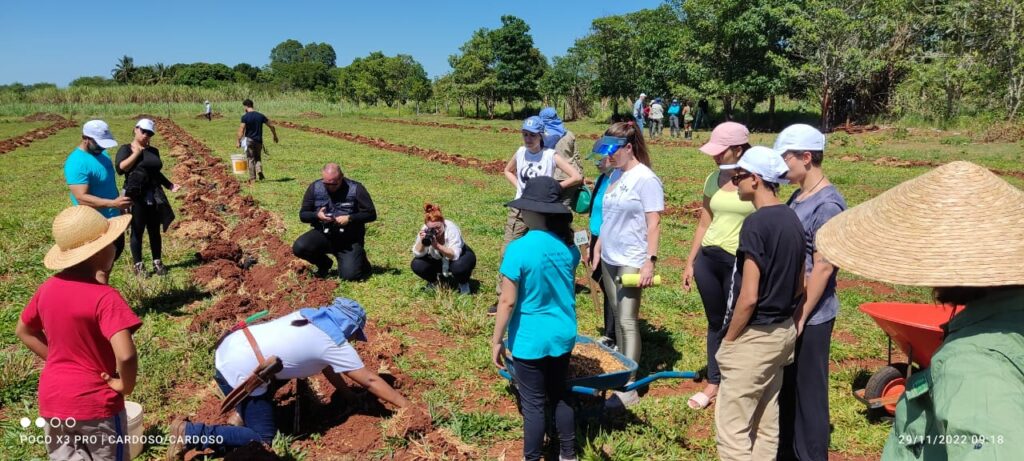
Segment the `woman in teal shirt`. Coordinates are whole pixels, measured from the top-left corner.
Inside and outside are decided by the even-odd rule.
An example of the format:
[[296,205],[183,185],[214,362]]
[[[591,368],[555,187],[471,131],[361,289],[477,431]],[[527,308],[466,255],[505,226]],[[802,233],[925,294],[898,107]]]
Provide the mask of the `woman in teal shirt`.
[[902,184],[829,220],[817,233],[817,245],[824,257],[838,267],[865,277],[896,284],[933,287],[936,302],[967,306],[944,326],[945,337],[927,369],[912,374],[897,405],[891,433],[883,451],[882,460],[1017,460],[1024,451],[1024,314],[1024,268],[1019,260],[1024,253],[1024,236],[1020,223],[1024,222],[1024,193],[984,168],[966,161],[952,162]]
[[505,348],[502,341],[507,329],[509,351],[515,360],[513,378],[520,397],[520,409],[524,419],[524,456],[526,460],[541,460],[545,428],[545,408],[548,403],[553,404],[561,460],[575,460],[575,419],[566,384],[571,352],[574,347],[577,329],[575,310],[574,273],[581,255],[574,245],[571,211],[561,203],[561,187],[552,177],[538,176],[527,181],[521,197],[506,205],[520,210],[529,232],[508,245],[500,269],[502,287],[492,341],[492,361],[500,369],[504,369]]
[[585,258],[585,263],[591,272],[591,277],[595,282],[602,284],[603,302],[604,335],[599,341],[610,347],[616,347],[616,334],[615,317],[611,300],[608,294],[610,290],[603,286],[602,279],[602,273],[599,254],[595,254],[599,238],[602,221],[602,206],[604,195],[609,183],[614,182],[612,176],[617,170],[612,167],[609,156],[596,152],[590,155],[598,155],[599,159],[595,160],[595,164],[601,173],[595,181],[593,197],[589,211],[590,218],[589,222],[590,238],[589,251]]

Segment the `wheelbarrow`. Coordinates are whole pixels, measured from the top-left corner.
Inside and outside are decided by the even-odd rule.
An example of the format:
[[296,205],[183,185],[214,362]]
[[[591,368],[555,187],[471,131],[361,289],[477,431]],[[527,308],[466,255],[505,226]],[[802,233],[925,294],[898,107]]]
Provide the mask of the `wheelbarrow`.
[[[654,373],[636,381],[629,383],[630,376],[639,368],[636,362],[588,336],[577,335],[576,344],[594,344],[619,361],[625,370],[591,376],[579,377],[567,380],[566,386],[574,393],[590,396],[604,397],[607,391],[618,391],[627,392],[644,387],[655,381],[662,379],[697,379],[698,373],[691,371],[663,371]],[[505,356],[505,370],[499,370],[499,374],[508,380],[514,382],[513,377],[515,373],[515,360],[510,356]]]
[[[943,341],[944,336],[943,325],[962,310],[962,306],[927,304],[890,303],[865,303],[858,308],[872,318],[888,336],[888,356],[887,365],[873,373],[863,389],[858,389],[853,392],[854,397],[866,405],[870,415],[877,417],[892,417],[895,413],[897,402],[904,392],[907,380],[911,375],[928,367],[932,357]],[[905,353],[909,363],[893,363],[893,342]]]

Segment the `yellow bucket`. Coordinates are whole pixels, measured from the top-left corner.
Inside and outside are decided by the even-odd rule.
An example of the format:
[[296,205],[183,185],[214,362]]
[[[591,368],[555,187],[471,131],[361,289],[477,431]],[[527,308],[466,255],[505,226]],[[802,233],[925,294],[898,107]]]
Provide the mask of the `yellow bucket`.
[[231,161],[233,172],[234,174],[239,175],[248,174],[248,166],[247,161],[245,155],[241,154],[231,155]]

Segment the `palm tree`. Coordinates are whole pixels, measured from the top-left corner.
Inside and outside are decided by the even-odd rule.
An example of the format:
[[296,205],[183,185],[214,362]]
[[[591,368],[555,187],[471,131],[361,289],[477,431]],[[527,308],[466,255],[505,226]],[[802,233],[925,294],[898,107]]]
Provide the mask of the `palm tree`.
[[152,66],[155,75],[156,83],[165,83],[168,76],[168,67],[163,63],[157,63]]
[[132,77],[136,70],[134,64],[134,60],[129,56],[125,55],[119,59],[117,64],[112,71],[112,75],[115,81],[119,83],[126,84],[132,82]]

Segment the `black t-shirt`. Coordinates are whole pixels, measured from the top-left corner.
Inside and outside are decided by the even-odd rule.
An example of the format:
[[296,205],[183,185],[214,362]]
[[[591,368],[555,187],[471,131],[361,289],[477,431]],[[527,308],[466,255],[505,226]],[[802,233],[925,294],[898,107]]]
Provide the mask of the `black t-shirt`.
[[121,163],[131,155],[131,148],[130,144],[124,144],[119,149],[115,157],[114,164],[116,171],[123,175],[127,175],[137,168],[141,168],[146,174],[147,181],[142,184],[142,189],[147,199],[151,199],[151,195],[157,189],[162,186],[170,189],[173,185],[162,172],[162,161],[158,149],[152,146],[149,146],[143,149],[141,156],[128,170],[121,170]]
[[241,118],[241,123],[245,124],[244,136],[258,142],[263,142],[263,126],[268,120],[268,118],[262,114],[256,111],[251,111],[245,113]]
[[787,206],[782,204],[760,208],[745,219],[740,232],[731,298],[726,324],[730,321],[741,288],[743,267],[747,259],[753,260],[760,270],[758,297],[749,325],[762,325],[778,323],[792,317],[797,301],[796,297],[804,277],[803,271],[805,240],[803,227],[795,212]]

